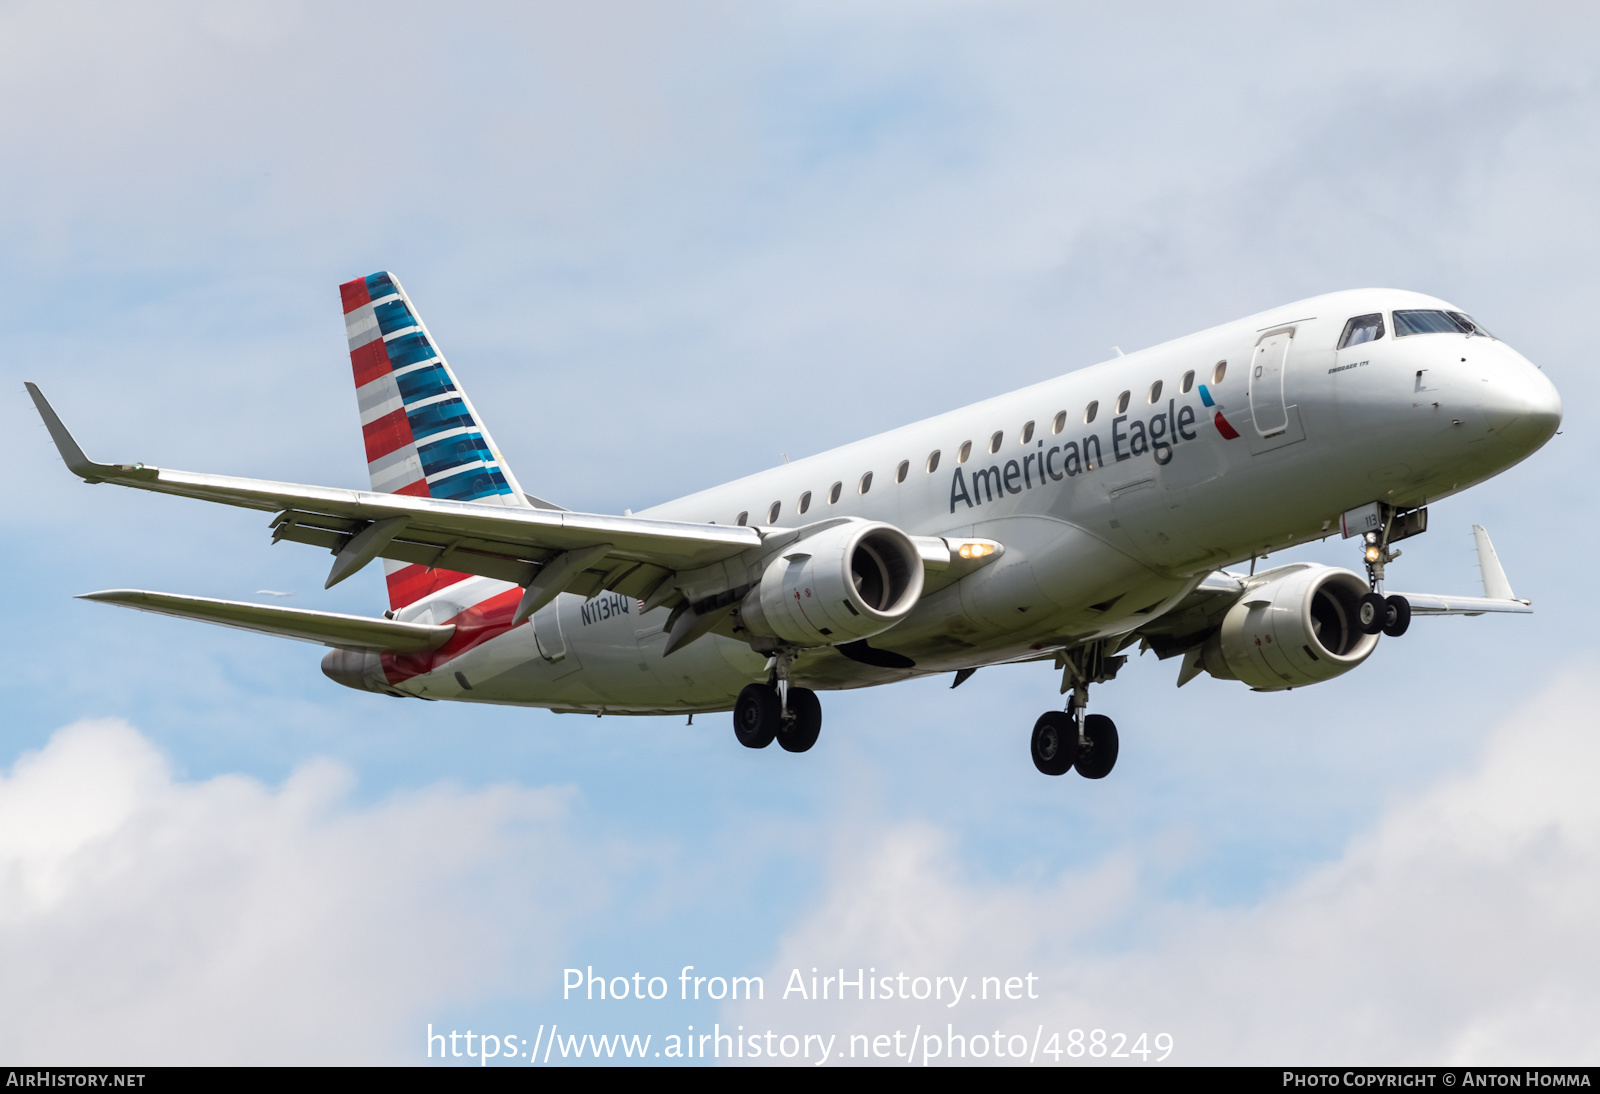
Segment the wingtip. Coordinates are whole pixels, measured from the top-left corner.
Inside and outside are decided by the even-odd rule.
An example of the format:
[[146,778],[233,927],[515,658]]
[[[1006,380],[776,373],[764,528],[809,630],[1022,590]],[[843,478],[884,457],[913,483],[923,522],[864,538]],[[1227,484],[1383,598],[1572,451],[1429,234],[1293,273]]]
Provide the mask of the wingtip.
[[70,471],[89,481],[99,481],[104,471],[110,470],[109,466],[97,464],[89,459],[55,412],[37,385],[30,381],[25,381],[25,387],[33,401],[58,451]]

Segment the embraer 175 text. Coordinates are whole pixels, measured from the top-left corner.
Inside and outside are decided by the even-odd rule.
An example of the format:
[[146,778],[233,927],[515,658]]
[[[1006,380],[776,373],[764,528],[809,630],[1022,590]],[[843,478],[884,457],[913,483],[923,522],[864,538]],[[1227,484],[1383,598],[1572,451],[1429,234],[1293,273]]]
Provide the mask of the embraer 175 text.
[[[730,710],[742,745],[807,751],[822,725],[816,689],[846,689],[953,671],[955,687],[986,664],[1053,661],[1069,699],[1034,725],[1032,757],[1040,772],[1103,778],[1117,761],[1118,733],[1110,718],[1087,713],[1088,686],[1115,678],[1133,643],[1179,662],[1178,685],[1203,672],[1265,691],[1321,683],[1363,664],[1383,635],[1404,635],[1412,616],[1531,611],[1513,594],[1484,529],[1475,526],[1484,597],[1385,593],[1384,573],[1397,541],[1426,530],[1427,504],[1499,473],[1543,446],[1561,422],[1559,393],[1536,367],[1451,304],[1410,291],[1349,290],[1294,303],[622,517],[574,512],[525,494],[398,280],[382,272],[340,286],[372,490],[306,486],[89,461],[35,385],[27,386],[67,466],[81,478],[274,512],[271,538],[321,546],[334,554],[329,586],[384,558],[390,607],[381,619],[126,589],[85,598],[328,645],[321,668],[337,683],[386,695],[537,706],[561,712],[656,714]],[[1333,534],[1359,538],[1366,573],[1297,562],[1255,572],[1256,558]],[[1248,560],[1249,575],[1221,569]]]

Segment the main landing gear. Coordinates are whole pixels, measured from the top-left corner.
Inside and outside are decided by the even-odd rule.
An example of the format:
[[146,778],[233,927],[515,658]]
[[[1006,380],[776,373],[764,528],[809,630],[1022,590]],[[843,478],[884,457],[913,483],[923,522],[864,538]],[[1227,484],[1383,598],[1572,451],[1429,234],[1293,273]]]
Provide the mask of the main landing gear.
[[788,660],[777,656],[769,682],[748,685],[740,693],[733,712],[735,734],[741,744],[750,748],[765,748],[775,740],[786,751],[797,753],[808,751],[818,740],[822,719],[821,705],[815,693],[809,689],[789,685],[787,677]]
[[1089,683],[1112,679],[1127,658],[1108,656],[1109,646],[1103,642],[1063,653],[1063,691],[1073,687],[1065,711],[1051,711],[1041,715],[1034,727],[1031,742],[1031,754],[1036,768],[1045,775],[1059,776],[1074,768],[1086,779],[1106,778],[1115,765],[1119,750],[1118,732],[1113,721],[1106,716],[1086,713]]

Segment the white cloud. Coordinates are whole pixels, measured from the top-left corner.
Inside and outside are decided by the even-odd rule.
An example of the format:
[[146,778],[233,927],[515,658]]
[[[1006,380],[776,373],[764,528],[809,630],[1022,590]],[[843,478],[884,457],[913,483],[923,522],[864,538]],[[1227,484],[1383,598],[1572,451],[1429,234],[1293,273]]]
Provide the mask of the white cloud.
[[439,785],[368,806],[351,805],[349,772],[328,761],[309,762],[276,789],[234,774],[198,781],[178,780],[151,744],[123,722],[98,720],[64,728],[40,751],[21,758],[0,788],[0,1055],[42,1063],[352,1062],[415,1057],[422,1026],[445,1006],[513,985],[532,963],[549,966],[570,922],[603,897],[607,882],[574,853],[565,832],[570,792],[495,786],[471,792]]
[[[1471,770],[1394,807],[1337,858],[1253,906],[1217,909],[1163,899],[1140,883],[1136,861],[1150,862],[1152,851],[1120,848],[1087,874],[998,886],[966,877],[947,835],[923,825],[892,827],[841,861],[819,908],[784,939],[769,977],[781,985],[791,969],[871,967],[920,975],[1040,975],[1041,1000],[1000,1006],[968,1000],[952,1011],[929,1004],[782,1004],[785,1022],[852,1032],[932,1029],[1034,1031],[1080,1027],[1172,1033],[1181,1063],[1567,1063],[1595,1059],[1600,1045],[1600,800],[1592,790],[1600,755],[1593,714],[1600,688],[1576,673],[1507,716]],[[739,1012],[737,1020],[770,1022],[778,1012],[769,1004]],[[1040,840],[1072,840],[1073,832],[1041,830]]]

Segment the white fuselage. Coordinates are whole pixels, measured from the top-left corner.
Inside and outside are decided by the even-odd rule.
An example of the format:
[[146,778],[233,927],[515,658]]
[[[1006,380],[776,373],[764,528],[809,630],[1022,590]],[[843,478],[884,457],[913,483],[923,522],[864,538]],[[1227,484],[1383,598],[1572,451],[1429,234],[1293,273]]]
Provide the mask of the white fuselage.
[[[904,621],[870,641],[916,662],[910,669],[873,668],[824,647],[800,654],[791,677],[813,688],[847,688],[1019,659],[1134,629],[1158,617],[1214,569],[1337,532],[1340,513],[1374,500],[1409,509],[1466,488],[1518,462],[1545,442],[1559,423],[1560,398],[1541,372],[1503,342],[1479,334],[1433,333],[1397,337],[1390,316],[1398,309],[1456,309],[1432,297],[1392,290],[1355,290],[1305,300],[1128,355],[667,503],[637,515],[681,521],[795,527],[836,515],[884,521],[912,535],[994,539],[1005,546],[1000,560],[926,596]],[[639,602],[605,592],[589,600],[565,594],[522,625],[394,686],[420,696],[614,713],[728,710],[744,685],[765,678],[766,657],[734,639],[711,634],[664,658],[666,609],[641,614]],[[442,621],[514,586],[476,577],[400,611],[398,619]],[[1386,335],[1346,349],[1335,349],[1348,319],[1382,312]]]

